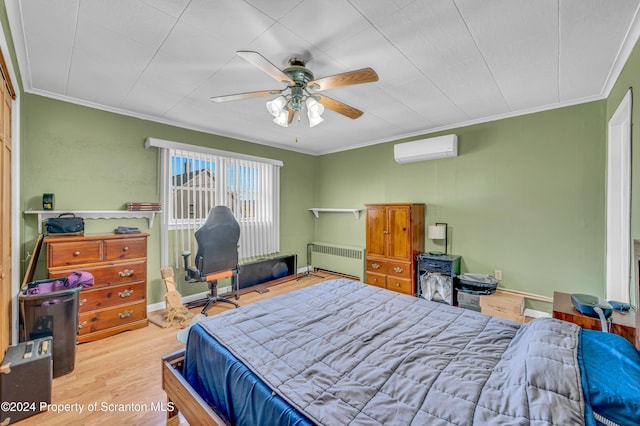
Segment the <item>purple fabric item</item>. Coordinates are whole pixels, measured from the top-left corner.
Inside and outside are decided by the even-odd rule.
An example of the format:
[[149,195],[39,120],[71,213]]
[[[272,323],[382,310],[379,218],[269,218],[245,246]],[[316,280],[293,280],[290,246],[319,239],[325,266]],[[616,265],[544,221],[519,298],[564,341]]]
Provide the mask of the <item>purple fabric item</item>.
[[61,280],[56,280],[54,281],[44,282],[26,290],[25,294],[40,294],[63,290],[66,288],[65,281]]
[[44,281],[25,290],[24,295],[31,295],[42,294],[59,291],[72,288],[81,287],[86,288],[94,285],[94,277],[91,273],[83,271],[74,271],[65,279],[52,280]]
[[84,288],[90,287],[94,285],[94,277],[91,273],[83,271],[74,271],[68,276],[66,286],[68,288],[74,288],[80,286]]

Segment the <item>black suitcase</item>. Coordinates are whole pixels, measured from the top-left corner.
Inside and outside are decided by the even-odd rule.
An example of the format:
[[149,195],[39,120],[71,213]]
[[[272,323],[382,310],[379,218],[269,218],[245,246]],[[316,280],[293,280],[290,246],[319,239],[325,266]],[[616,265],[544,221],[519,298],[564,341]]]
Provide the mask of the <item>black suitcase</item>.
[[52,356],[52,336],[20,343],[15,346],[10,346],[7,351],[0,367],[0,425],[11,424],[25,418],[46,410],[51,401],[53,361]]

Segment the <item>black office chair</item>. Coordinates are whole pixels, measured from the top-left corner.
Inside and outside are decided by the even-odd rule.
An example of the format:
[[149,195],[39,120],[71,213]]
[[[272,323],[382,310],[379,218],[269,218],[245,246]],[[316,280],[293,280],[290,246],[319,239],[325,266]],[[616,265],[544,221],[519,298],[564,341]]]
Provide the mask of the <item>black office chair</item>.
[[198,249],[195,259],[195,267],[188,267],[188,257],[192,254],[187,250],[183,254],[187,282],[207,282],[210,290],[206,303],[201,313],[205,315],[209,307],[215,302],[224,302],[239,307],[237,303],[232,300],[217,296],[217,283],[219,279],[231,277],[232,294],[238,299],[238,293],[237,278],[239,270],[238,259],[238,244],[240,233],[240,228],[230,209],[225,206],[215,206],[210,212],[205,223],[195,232],[195,237],[198,244]]

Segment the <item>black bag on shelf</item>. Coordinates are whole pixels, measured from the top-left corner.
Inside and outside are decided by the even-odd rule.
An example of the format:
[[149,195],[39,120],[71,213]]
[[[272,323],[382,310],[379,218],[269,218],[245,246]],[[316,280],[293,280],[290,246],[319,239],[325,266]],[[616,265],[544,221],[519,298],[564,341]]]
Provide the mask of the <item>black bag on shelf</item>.
[[77,217],[72,213],[63,213],[55,218],[49,218],[47,221],[46,226],[48,234],[69,235],[78,235],[84,233],[84,222],[83,218]]

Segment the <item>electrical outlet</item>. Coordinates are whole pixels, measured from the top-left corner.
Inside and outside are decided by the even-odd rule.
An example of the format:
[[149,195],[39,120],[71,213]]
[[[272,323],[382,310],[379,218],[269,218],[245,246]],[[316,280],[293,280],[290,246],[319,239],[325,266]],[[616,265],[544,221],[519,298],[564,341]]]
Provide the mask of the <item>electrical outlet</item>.
[[503,271],[501,270],[496,269],[495,271],[494,269],[494,277],[499,281],[503,279]]

